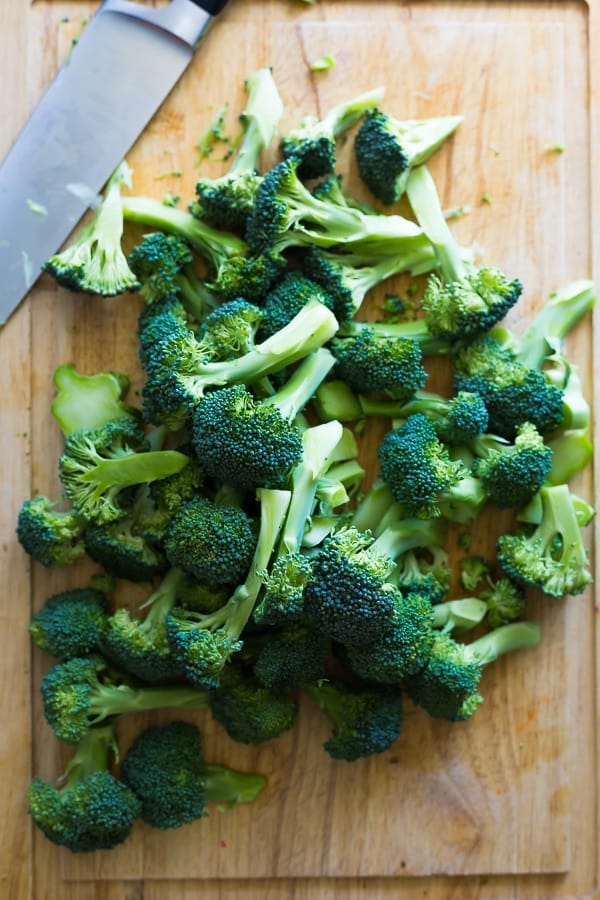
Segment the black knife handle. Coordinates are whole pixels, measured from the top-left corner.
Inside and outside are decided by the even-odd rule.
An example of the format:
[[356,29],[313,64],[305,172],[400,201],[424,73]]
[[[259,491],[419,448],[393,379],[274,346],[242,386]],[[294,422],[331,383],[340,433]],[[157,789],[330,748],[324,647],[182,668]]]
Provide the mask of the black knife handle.
[[192,0],[195,5],[199,6],[211,15],[217,15],[225,6],[228,0]]

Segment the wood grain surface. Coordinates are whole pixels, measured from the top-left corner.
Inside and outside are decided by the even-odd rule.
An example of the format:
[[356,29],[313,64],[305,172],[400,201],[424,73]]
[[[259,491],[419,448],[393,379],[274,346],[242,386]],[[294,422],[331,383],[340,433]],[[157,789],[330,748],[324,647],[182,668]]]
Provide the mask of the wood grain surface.
[[[269,773],[269,786],[256,805],[209,818],[177,832],[159,833],[139,824],[126,845],[108,853],[75,856],[57,849],[30,828],[24,796],[32,772],[53,780],[67,759],[42,717],[37,686],[51,660],[29,648],[28,617],[54,591],[82,584],[94,568],[89,562],[55,573],[30,565],[13,537],[17,510],[31,492],[57,494],[56,462],[62,441],[49,412],[54,367],[69,359],[87,373],[109,368],[129,373],[134,394],[141,382],[135,365],[138,299],[105,300],[71,296],[43,278],[0,334],[4,394],[0,407],[6,448],[0,508],[4,598],[1,608],[0,692],[5,723],[1,736],[0,898],[8,900],[220,900],[426,897],[435,900],[559,900],[597,896],[596,622],[593,591],[559,604],[532,598],[531,614],[543,627],[542,647],[497,662],[481,683],[486,702],[471,721],[458,725],[434,722],[407,704],[404,733],[390,752],[350,765],[334,762],[319,747],[328,729],[307,705],[294,731],[257,749],[235,744],[204,713],[194,717],[204,730],[206,757]],[[486,260],[522,277],[526,292],[510,323],[518,331],[551,291],[571,279],[598,275],[598,177],[592,162],[599,146],[598,85],[600,63],[589,50],[599,41],[598,5],[573,2],[416,2],[320,0],[312,7],[293,0],[232,0],[184,77],[131,152],[135,191],[160,197],[166,189],[190,199],[196,178],[193,144],[217,105],[231,100],[232,117],[241,107],[243,77],[259,66],[271,64],[285,104],[282,132],[307,112],[324,112],[330,105],[378,84],[387,85],[385,108],[402,117],[462,112],[466,121],[431,166],[446,206],[468,204],[472,211],[454,225],[461,242],[481,244]],[[0,7],[0,82],[5,113],[0,119],[0,156],[9,146],[94,5],[76,2],[2,0]],[[589,322],[569,342],[591,400],[598,377]],[[167,721],[173,716],[165,713],[122,723],[118,733],[124,750],[146,721]],[[324,52],[334,52],[338,65],[328,73],[312,74],[307,63]],[[341,170],[351,172],[348,185],[360,194],[348,145],[341,150]],[[373,428],[363,437],[363,459],[372,460],[380,432]],[[484,549],[498,523],[489,522],[475,537],[474,549]],[[577,492],[593,498],[591,470],[572,484]],[[183,177],[157,181],[157,174],[179,168]],[[208,162],[202,174],[219,174],[219,162]],[[557,142],[566,145],[562,155],[544,149]]]

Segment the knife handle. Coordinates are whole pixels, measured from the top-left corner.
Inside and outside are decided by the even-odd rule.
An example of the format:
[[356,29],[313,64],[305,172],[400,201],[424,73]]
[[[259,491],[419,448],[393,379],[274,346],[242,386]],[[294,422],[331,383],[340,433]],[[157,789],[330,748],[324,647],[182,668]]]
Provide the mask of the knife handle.
[[168,32],[193,47],[197,44],[215,15],[226,5],[227,0],[173,0],[167,5],[160,8],[148,8],[141,3],[128,0],[104,0],[98,12],[102,11],[120,14],[143,20]]
[[228,0],[190,0],[194,3],[199,6],[211,15],[216,15],[224,8]]

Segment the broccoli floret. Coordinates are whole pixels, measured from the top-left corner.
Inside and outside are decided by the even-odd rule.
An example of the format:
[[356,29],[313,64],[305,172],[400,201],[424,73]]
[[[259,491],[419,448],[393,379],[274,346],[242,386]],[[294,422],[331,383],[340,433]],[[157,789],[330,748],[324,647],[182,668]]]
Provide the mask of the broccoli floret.
[[309,355],[329,340],[337,329],[337,321],[331,312],[322,304],[315,300],[309,302],[289,324],[275,334],[255,346],[247,353],[234,359],[213,360],[207,352],[208,348],[177,320],[172,318],[167,323],[168,329],[161,340],[152,349],[152,354],[146,361],[147,377],[144,389],[145,409],[149,409],[154,421],[163,421],[171,427],[173,422],[181,428],[210,388],[238,384],[250,384],[271,373],[279,371]]
[[588,555],[583,542],[583,536],[577,517],[573,496],[566,485],[543,486],[538,494],[542,507],[541,523],[523,533],[501,535],[497,542],[497,555],[502,568],[508,577],[520,584],[537,588],[549,596],[560,598],[568,594],[580,594],[594,580],[588,568]]
[[481,482],[491,502],[501,508],[525,506],[546,481],[552,465],[552,449],[544,443],[543,438],[532,423],[524,423],[518,426],[513,444],[495,435],[481,435],[472,443],[472,448],[476,455],[472,465],[472,472]]
[[99,647],[108,626],[109,608],[105,595],[99,591],[89,588],[85,588],[60,592],[49,597],[42,608],[33,615],[30,625],[29,631],[35,645],[58,659],[67,659],[91,653]]
[[322,303],[329,309],[333,311],[333,301],[326,289],[307,277],[299,270],[293,270],[285,273],[266,295],[262,308],[264,318],[261,324],[260,333],[263,338],[271,336],[290,322],[310,300],[316,300]]
[[431,276],[424,294],[422,305],[430,330],[437,336],[450,340],[469,338],[488,330],[505,315],[516,302],[523,290],[519,279],[508,280],[499,269],[487,267],[478,269],[463,260],[458,246],[445,220],[433,179],[425,166],[419,166],[411,172],[407,182],[408,198],[419,223],[434,247],[438,260],[442,278]]
[[386,394],[401,403],[406,402],[425,384],[427,373],[422,365],[422,353],[418,342],[407,338],[393,338],[379,337],[373,329],[365,328],[356,336],[335,338],[331,344],[331,349],[336,359],[336,372],[354,391],[363,391],[369,394]]
[[120,496],[125,488],[141,484],[172,475],[184,468],[189,462],[189,457],[176,451],[149,451],[145,436],[138,426],[129,419],[125,418],[107,423],[98,429],[78,431],[67,438],[64,451],[59,460],[59,475],[68,496],[78,514],[88,520],[101,524],[115,521],[127,512],[120,504]]
[[400,121],[376,108],[367,114],[355,138],[354,149],[360,175],[362,179],[376,197],[386,204],[396,203],[404,193],[411,169],[425,163],[462,122],[462,116],[448,116],[425,119]]
[[176,721],[164,726],[148,727],[139,735],[125,756],[121,769],[121,781],[132,790],[141,803],[140,817],[150,825],[163,830],[180,827],[207,815],[206,805],[210,802],[216,802],[232,806],[240,802],[251,802],[257,798],[266,783],[265,775],[239,772],[224,766],[207,764],[203,757],[199,731],[196,726],[186,722]]
[[283,108],[270,68],[262,68],[251,74],[244,84],[248,97],[246,106],[240,117],[244,130],[243,138],[228,172],[222,177],[215,179],[202,178],[195,184],[199,203],[193,207],[193,212],[216,226],[231,230],[243,228],[254,206],[255,199],[261,179],[256,170],[260,154],[271,142],[277,129]]
[[527,606],[527,601],[523,587],[516,584],[508,578],[504,577],[492,579],[489,575],[486,579],[488,586],[477,595],[486,605],[486,623],[493,629],[500,627],[518,619],[525,613]]
[[68,764],[59,788],[39,778],[33,778],[28,790],[29,811],[35,823],[51,842],[75,852],[87,852],[112,848],[125,841],[141,811],[140,801],[129,787],[115,779],[108,770],[110,752],[115,750],[116,744],[111,725],[89,730],[78,744],[75,754]]
[[373,686],[353,691],[343,685],[332,682],[323,682],[307,691],[333,725],[333,736],[322,744],[327,753],[335,759],[350,761],[380,753],[388,749],[399,738],[402,722],[402,699],[399,690],[382,686]]
[[216,305],[216,299],[198,277],[195,270],[193,255],[187,243],[176,235],[155,232],[144,236],[140,244],[133,248],[128,258],[129,264],[141,282],[140,294],[149,305],[171,298],[177,298],[194,319],[201,321]]
[[127,515],[116,521],[103,524],[89,524],[84,533],[84,541],[87,554],[104,568],[108,574],[135,582],[149,581],[155,576],[166,570],[168,566],[165,556],[160,549],[136,532],[135,519]]
[[336,159],[336,138],[353,125],[367,110],[371,109],[383,99],[384,89],[380,87],[357,96],[330,109],[321,119],[313,115],[304,117],[298,127],[290,131],[281,139],[280,148],[285,159],[292,157],[299,160],[298,173],[301,178],[311,179],[319,177],[333,171]]
[[440,631],[433,645],[427,665],[417,673],[406,679],[405,684],[408,693],[413,702],[422,707],[433,717],[457,721],[467,718],[472,714],[483,699],[478,693],[478,686],[485,667],[501,655],[514,650],[538,646],[540,638],[539,627],[534,623],[520,622],[498,628],[469,644],[458,643],[445,633]]
[[474,592],[482,582],[487,582],[490,576],[490,565],[482,556],[470,556],[459,560],[460,580],[463,587],[470,592]]
[[479,482],[473,478],[460,460],[452,460],[447,449],[438,437],[433,423],[423,413],[414,413],[407,418],[404,424],[385,435],[378,452],[383,480],[388,484],[395,498],[401,505],[406,515],[426,518],[443,514],[453,518],[453,503],[463,503],[474,517],[486,498]]
[[383,253],[383,247],[388,246],[388,254],[404,252],[423,245],[423,233],[416,224],[400,216],[384,216],[377,214],[366,214],[356,207],[332,202],[314,195],[301,182],[297,172],[299,161],[292,157],[278,164],[264,176],[256,197],[254,210],[247,223],[246,239],[253,252],[280,255],[286,248],[311,244],[324,247],[339,245],[364,248],[373,245],[378,253]]
[[[202,344],[210,356],[220,360],[234,359],[252,351],[255,345],[255,337],[265,318],[265,312],[259,307],[240,298],[223,304],[211,313],[203,322],[199,332]],[[294,316],[306,304],[302,303],[300,307],[295,311]]]
[[77,657],[57,664],[42,678],[41,689],[44,712],[47,722],[53,729],[58,739],[68,744],[76,744],[84,738],[90,728],[114,716],[168,707],[198,709],[208,705],[208,697],[205,693],[189,686],[173,685],[162,687],[136,686],[126,680],[125,676],[111,669],[102,657],[95,655],[87,657]]
[[311,622],[290,622],[281,630],[271,632],[258,654],[253,670],[261,683],[275,692],[287,690],[299,687],[304,688],[316,684],[325,676],[325,662],[330,640]]
[[154,347],[172,332],[180,331],[182,335],[193,326],[181,302],[177,298],[171,297],[165,300],[160,301],[145,307],[142,311],[138,320],[139,358],[144,368],[153,355]]
[[181,571],[172,569],[164,576],[159,585],[141,607],[148,610],[142,620],[132,616],[126,607],[119,608],[110,618],[104,638],[103,647],[107,655],[126,671],[146,682],[160,681],[173,677],[180,676],[182,672],[167,638],[166,622],[168,615],[175,604],[182,602],[182,593],[185,577]]
[[164,548],[171,565],[178,567],[203,583],[214,586],[221,584],[239,584],[247,575],[256,545],[256,539],[250,518],[241,508],[214,502],[204,497],[198,496],[183,504],[173,516],[164,540]]
[[[431,604],[436,604],[443,600],[448,592],[451,572],[446,551],[435,543],[438,538],[432,533],[431,542],[427,548],[421,548],[411,549],[402,554],[397,560],[397,568],[392,579],[404,596],[416,592],[429,599]],[[443,539],[440,532],[439,541]]]
[[262,685],[257,679],[246,672],[234,662],[223,671],[219,687],[210,693],[210,706],[213,717],[220,723],[233,740],[247,744],[258,744],[275,738],[293,727],[297,717],[298,706],[294,699],[283,694],[277,693]]
[[123,403],[122,398],[129,388],[129,379],[124,375],[113,372],[107,372],[91,375],[84,375],[78,372],[72,362],[56,367],[53,378],[57,393],[51,405],[51,413],[66,437],[78,430],[87,430],[99,428],[108,422],[124,417],[139,419],[139,411]]
[[300,619],[304,614],[304,590],[312,574],[311,559],[299,552],[281,554],[275,559],[267,576],[263,594],[254,611],[254,621],[261,625],[277,625]]
[[59,284],[73,291],[109,296],[113,296],[138,289],[140,285],[135,275],[130,269],[121,247],[123,228],[123,215],[120,196],[121,184],[131,187],[131,171],[123,162],[108,182],[103,200],[91,223],[80,232],[74,243],[59,253],[52,256],[43,264],[42,269],[55,278]]
[[243,644],[241,636],[251,616],[261,588],[263,572],[267,569],[283,523],[290,499],[290,492],[265,489],[258,489],[257,496],[261,505],[261,522],[256,548],[248,574],[244,582],[238,586],[224,606],[210,615],[176,609],[167,616],[167,636],[177,661],[192,684],[210,689],[218,686],[225,665],[232,655],[238,652]]
[[223,482],[247,488],[263,485],[280,486],[284,484],[290,471],[302,456],[302,442],[300,432],[293,420],[304,407],[333,366],[334,358],[327,350],[321,349],[310,356],[297,368],[283,387],[276,393],[259,401],[242,385],[211,392],[197,405],[193,419],[192,438],[197,456],[207,473]]
[[86,552],[82,537],[85,521],[72,509],[61,511],[56,509],[56,504],[42,494],[24,501],[19,512],[16,531],[18,540],[24,550],[38,562],[48,568],[72,564]]
[[525,422],[531,422],[542,435],[552,431],[560,426],[563,416],[563,393],[559,388],[547,382],[542,372],[524,365],[508,349],[504,349],[492,335],[485,335],[475,339],[471,344],[460,349],[454,358],[454,385],[457,390],[473,392],[480,395],[488,410],[490,431],[509,440],[513,439],[519,426]]
[[138,523],[141,532],[145,534],[149,529],[152,533],[157,530],[152,524],[153,519],[157,520],[158,532],[157,537],[162,541],[166,528],[161,530],[163,519],[168,524],[169,519],[183,504],[196,496],[204,483],[205,474],[203,469],[196,457],[191,443],[186,443],[177,447],[178,451],[189,457],[189,464],[179,472],[173,475],[153,482],[147,487],[148,497],[148,504],[143,497],[139,501],[140,509],[136,511]]
[[439,439],[444,443],[450,445],[470,444],[481,434],[487,430],[489,418],[485,403],[479,394],[461,391],[451,398],[445,398],[436,394],[418,390],[413,400],[403,404],[359,396],[362,415],[379,415],[388,416],[396,420],[405,418],[412,413],[424,413],[434,424]]

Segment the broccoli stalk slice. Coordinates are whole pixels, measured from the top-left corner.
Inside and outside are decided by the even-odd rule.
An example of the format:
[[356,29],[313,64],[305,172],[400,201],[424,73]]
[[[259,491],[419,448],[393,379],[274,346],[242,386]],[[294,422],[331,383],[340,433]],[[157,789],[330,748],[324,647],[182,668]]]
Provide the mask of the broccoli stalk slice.
[[488,610],[486,602],[478,598],[470,597],[457,600],[452,600],[436,604],[432,608],[432,626],[447,633],[467,631],[482,622]]
[[162,450],[137,453],[113,459],[106,459],[98,456],[95,465],[81,474],[81,481],[90,485],[92,490],[102,493],[114,487],[120,488],[147,483],[176,474],[182,470],[189,462],[189,457],[177,451]]
[[319,481],[317,487],[316,497],[320,504],[321,513],[324,505],[330,511],[349,501],[350,497],[359,487],[365,475],[365,470],[356,459],[333,465]]
[[593,456],[593,445],[590,439],[588,431],[584,429],[564,432],[547,443],[552,452],[552,465],[546,481],[551,485],[565,484],[576,474],[587,466]]
[[80,232],[74,243],[61,252],[50,257],[41,268],[56,279],[59,284],[72,290],[107,296],[113,296],[138,289],[140,285],[135,275],[129,268],[126,257],[121,248],[121,240],[123,232],[123,216],[120,193],[122,183],[131,186],[131,171],[123,162],[110,179],[102,202],[92,222]]
[[316,412],[321,420],[325,422],[333,420],[338,420],[343,422],[354,421],[362,417],[361,404],[352,389],[343,380],[331,380],[322,384],[317,391],[315,401]]
[[[231,360],[203,363],[195,375],[180,375],[181,380],[193,397],[200,400],[206,388],[230,384],[250,383],[257,380],[263,376],[278,371],[316,351],[334,335],[337,329],[337,321],[331,312],[322,304],[317,301],[309,301],[305,306],[288,324],[244,355]],[[265,398],[264,403],[276,402],[271,398]],[[298,378],[292,382],[296,387]]]
[[204,764],[203,769],[203,781],[207,802],[222,804],[233,807],[239,803],[249,803],[254,801],[261,793],[266,783],[266,776],[260,773],[253,773],[237,771],[222,765],[214,764]]
[[113,372],[108,372],[91,375],[80,374],[72,363],[66,363],[56,368],[53,378],[57,393],[51,405],[52,414],[66,438],[75,431],[96,429],[109,422],[123,417],[138,418],[138,414],[135,409],[123,403],[122,398],[129,386],[129,379],[124,375]]
[[337,137],[353,125],[367,110],[371,109],[383,99],[385,91],[383,85],[361,94],[348,101],[343,102],[335,106],[328,111],[322,120],[336,137]]

